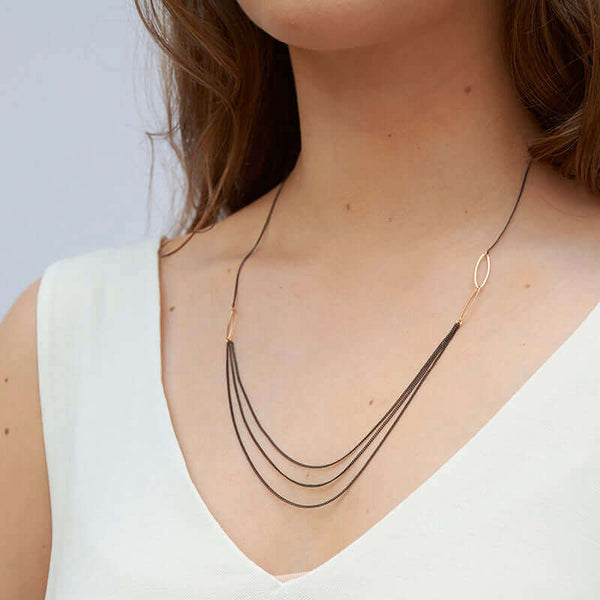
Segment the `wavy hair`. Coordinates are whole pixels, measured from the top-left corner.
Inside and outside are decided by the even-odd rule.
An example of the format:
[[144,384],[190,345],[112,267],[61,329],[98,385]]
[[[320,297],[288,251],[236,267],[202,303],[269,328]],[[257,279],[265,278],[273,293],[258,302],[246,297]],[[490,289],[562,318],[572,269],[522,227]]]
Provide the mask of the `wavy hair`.
[[[179,234],[192,234],[215,223],[221,218],[238,210],[270,190],[293,168],[300,150],[299,118],[293,74],[287,45],[271,37],[252,22],[234,0],[133,0],[146,29],[161,50],[161,79],[167,126],[160,132],[147,132],[149,136],[167,139],[185,175],[183,205],[175,225]],[[552,164],[564,177],[580,179],[592,193],[600,193],[600,0],[502,0],[504,4],[501,31],[502,50],[518,94],[541,126],[543,135],[529,146],[531,159]]]

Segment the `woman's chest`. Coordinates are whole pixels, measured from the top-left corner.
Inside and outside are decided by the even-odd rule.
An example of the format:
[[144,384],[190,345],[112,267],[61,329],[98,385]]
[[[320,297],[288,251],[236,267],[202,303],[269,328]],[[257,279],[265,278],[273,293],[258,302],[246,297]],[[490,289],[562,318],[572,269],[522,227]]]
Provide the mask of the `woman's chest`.
[[[398,335],[369,336],[357,325],[358,344],[344,338],[336,347],[330,324],[306,317],[303,328],[291,325],[280,335],[268,335],[278,329],[269,326],[267,309],[239,311],[246,324],[236,329],[238,372],[245,393],[228,395],[224,330],[215,315],[205,320],[200,334],[184,336],[174,323],[164,342],[181,349],[175,356],[165,353],[164,383],[174,427],[191,477],[200,495],[228,539],[251,561],[270,574],[313,569],[327,563],[363,536],[383,531],[386,515],[397,515],[432,482],[479,431],[479,439],[486,437],[499,410],[508,402],[520,403],[522,386],[541,367],[539,378],[562,381],[545,362],[589,312],[590,294],[570,317],[565,308],[561,327],[548,328],[531,322],[531,312],[515,312],[512,321],[499,331],[481,312],[473,318],[473,326],[460,328],[444,354],[381,444],[388,425],[346,472],[342,471],[356,454],[326,470],[314,470],[286,462],[257,426],[247,405],[250,401],[261,424],[282,451],[306,464],[324,464],[342,457],[360,441],[397,401],[447,331],[438,324],[437,338],[422,318],[421,336],[410,319]],[[539,415],[531,412],[522,429],[505,429],[500,467],[508,471],[525,464],[533,451],[551,458],[538,438]],[[317,503],[336,495],[352,480],[351,486],[340,498],[321,508],[301,509],[284,503],[268,490],[265,483],[294,502]],[[549,398],[547,406],[538,399],[540,412],[558,420],[561,408]],[[578,375],[568,371],[568,363],[559,363],[568,375],[563,393],[573,395]],[[510,486],[499,471],[497,480],[484,478],[480,485]],[[517,442],[524,442],[522,457],[514,465],[515,455],[507,451]],[[286,474],[305,486],[292,483],[273,467],[268,458]],[[355,476],[376,448],[376,453],[354,481]],[[340,473],[343,474],[330,485],[319,485]],[[501,304],[491,304],[489,311],[502,310]],[[259,471],[265,482],[259,480],[250,463]],[[194,365],[181,361],[194,355]],[[493,474],[494,464],[490,462],[487,477]],[[296,347],[289,345],[292,338],[300,341]],[[221,339],[222,352],[214,352]],[[200,335],[207,343],[196,344]],[[245,427],[243,410],[250,426]],[[235,418],[241,440],[236,435]],[[578,455],[576,445],[569,449]]]

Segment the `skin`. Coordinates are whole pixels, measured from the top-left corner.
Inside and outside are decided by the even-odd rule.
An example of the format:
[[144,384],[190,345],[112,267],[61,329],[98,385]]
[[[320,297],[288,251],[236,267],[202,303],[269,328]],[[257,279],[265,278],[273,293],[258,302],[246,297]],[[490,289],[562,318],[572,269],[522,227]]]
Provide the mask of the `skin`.
[[[378,419],[405,388],[457,318],[472,289],[472,270],[480,254],[497,238],[513,208],[527,161],[527,145],[539,131],[510,85],[495,29],[499,2],[462,0],[287,1],[243,0],[240,5],[259,27],[290,45],[300,111],[302,153],[282,193],[261,246],[248,261],[241,276],[234,338],[245,385],[265,426],[291,455],[311,463],[339,457]],[[252,560],[273,575],[315,568],[348,546],[421,485],[482,428],[582,322],[600,299],[600,199],[543,165],[533,165],[516,215],[491,255],[492,271],[487,285],[467,313],[464,324],[367,470],[343,499],[320,510],[297,510],[272,497],[251,471],[232,431],[224,381],[224,336],[237,266],[258,235],[276,188],[211,229],[196,235],[181,251],[160,261],[162,316],[163,382],[174,427],[191,476],[206,504],[232,541]],[[50,511],[37,386],[35,324],[36,281],[18,298],[0,326],[0,511],[4,528],[0,544],[0,579],[9,598],[43,599],[51,538]],[[277,490],[300,501],[314,501],[315,495],[300,494],[279,478],[267,477]],[[265,464],[255,450],[250,454],[266,476]],[[165,250],[175,249],[184,238],[170,239]]]

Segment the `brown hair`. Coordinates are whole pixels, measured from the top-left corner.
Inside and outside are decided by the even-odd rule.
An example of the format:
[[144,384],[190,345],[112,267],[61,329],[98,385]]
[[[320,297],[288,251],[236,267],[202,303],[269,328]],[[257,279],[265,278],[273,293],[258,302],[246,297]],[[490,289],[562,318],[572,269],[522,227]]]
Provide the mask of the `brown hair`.
[[[234,0],[133,0],[143,23],[162,52],[162,79],[167,129],[147,135],[166,138],[177,156],[185,177],[184,203],[177,224],[177,233],[191,233],[213,225],[220,218],[236,211],[272,189],[293,167],[300,151],[300,133],[294,81],[287,45],[271,37],[252,22]],[[592,193],[600,193],[600,0],[504,0],[504,16],[500,25],[504,56],[510,69],[516,90],[543,129],[544,135],[529,146],[530,158],[552,164],[566,177],[580,179]]]

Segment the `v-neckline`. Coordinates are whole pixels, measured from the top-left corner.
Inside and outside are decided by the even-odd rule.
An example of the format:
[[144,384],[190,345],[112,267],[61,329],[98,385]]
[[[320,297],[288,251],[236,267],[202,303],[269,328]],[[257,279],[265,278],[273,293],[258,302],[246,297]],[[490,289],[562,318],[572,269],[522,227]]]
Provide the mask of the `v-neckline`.
[[175,460],[179,467],[181,479],[200,511],[220,534],[224,542],[238,558],[242,567],[254,572],[278,589],[301,585],[306,581],[313,579],[322,573],[348,561],[357,548],[366,544],[400,514],[406,505],[425,493],[449,469],[473,448],[492,429],[502,423],[502,417],[508,413],[519,397],[529,389],[535,379],[547,370],[549,363],[580,339],[580,333],[592,320],[596,313],[600,313],[600,299],[593,307],[576,328],[536,369],[516,391],[469,440],[459,448],[425,480],[406,496],[377,522],[334,555],[313,569],[305,571],[302,576],[283,581],[260,566],[241,550],[214,517],[203,499],[192,478],[173,425],[163,379],[162,334],[162,322],[159,253],[162,236],[153,237],[151,258],[154,262],[154,280],[152,285],[154,308],[153,336],[155,361],[153,365],[153,373],[156,377],[161,412],[164,418],[168,437]]

